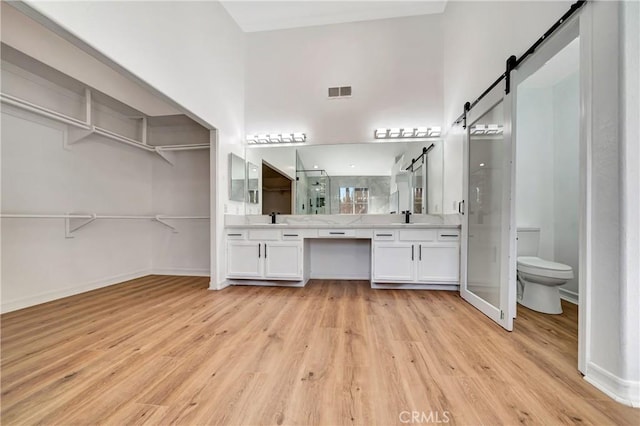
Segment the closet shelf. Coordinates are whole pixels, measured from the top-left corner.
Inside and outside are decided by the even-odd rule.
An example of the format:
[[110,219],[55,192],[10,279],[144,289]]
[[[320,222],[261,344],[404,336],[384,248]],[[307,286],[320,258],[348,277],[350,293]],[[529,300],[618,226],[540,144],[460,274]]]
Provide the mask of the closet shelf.
[[66,214],[29,214],[7,213],[1,213],[0,218],[27,219],[65,219],[65,234],[66,238],[74,238],[73,233],[98,219],[107,219],[111,220],[115,219],[130,220],[150,220],[155,221],[171,229],[174,233],[178,232],[176,228],[164,220],[193,220],[210,219],[210,216],[180,216],[158,215],[108,215],[86,214],[76,214],[72,213]]
[[[93,134],[98,135],[123,144],[141,149],[147,152],[159,154],[166,161],[173,165],[173,159],[165,153],[171,152],[210,149],[210,144],[155,145],[146,144],[147,124],[144,119],[143,141],[136,140],[106,129],[81,120],[44,107],[35,104],[11,95],[0,93],[0,102],[16,107],[74,127],[74,130],[67,132],[65,143],[65,147],[68,147],[83,140]],[[92,99],[90,90],[87,90],[87,100],[88,104],[87,109],[90,110],[90,105]]]
[[81,120],[58,112],[32,103],[22,99],[4,93],[0,93],[0,102],[49,118],[78,128],[89,130],[91,127],[88,123]]

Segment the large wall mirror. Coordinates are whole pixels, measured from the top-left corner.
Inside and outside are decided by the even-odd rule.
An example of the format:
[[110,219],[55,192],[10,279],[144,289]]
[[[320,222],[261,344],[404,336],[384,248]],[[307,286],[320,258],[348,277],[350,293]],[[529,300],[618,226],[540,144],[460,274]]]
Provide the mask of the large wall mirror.
[[233,201],[245,201],[245,182],[246,178],[245,167],[245,161],[240,157],[230,152],[229,157],[229,199]]
[[443,140],[404,142],[400,141],[359,144],[289,146],[249,146],[246,150],[247,161],[256,164],[266,163],[291,179],[294,184],[292,213],[302,215],[325,214],[380,214],[399,213],[408,209],[415,214],[443,214]]
[[258,166],[250,162],[247,162],[247,202],[250,204],[259,204],[260,196],[260,192],[259,181],[260,173],[258,169]]

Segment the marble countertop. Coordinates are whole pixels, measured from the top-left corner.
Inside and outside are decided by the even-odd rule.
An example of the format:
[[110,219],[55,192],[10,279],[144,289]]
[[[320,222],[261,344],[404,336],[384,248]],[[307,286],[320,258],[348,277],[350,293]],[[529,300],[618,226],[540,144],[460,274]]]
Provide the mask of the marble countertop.
[[271,217],[260,215],[249,215],[245,216],[235,215],[225,215],[225,227],[229,229],[252,228],[312,229],[460,229],[460,219],[458,215],[415,215],[411,217],[411,223],[405,224],[403,215],[282,215],[277,216],[276,224],[271,224]]
[[443,224],[413,223],[407,224],[403,223],[379,224],[323,224],[317,223],[287,224],[277,223],[275,224],[255,223],[253,224],[236,224],[226,225],[225,228],[232,229],[245,229],[249,228],[256,229],[268,229],[272,228],[277,229],[459,229],[461,225]]

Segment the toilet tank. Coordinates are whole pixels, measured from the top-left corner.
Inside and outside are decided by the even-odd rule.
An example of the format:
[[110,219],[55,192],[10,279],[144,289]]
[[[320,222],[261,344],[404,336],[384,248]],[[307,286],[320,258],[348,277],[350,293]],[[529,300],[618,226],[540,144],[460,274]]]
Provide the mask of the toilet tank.
[[540,228],[517,228],[517,256],[537,256],[538,254]]

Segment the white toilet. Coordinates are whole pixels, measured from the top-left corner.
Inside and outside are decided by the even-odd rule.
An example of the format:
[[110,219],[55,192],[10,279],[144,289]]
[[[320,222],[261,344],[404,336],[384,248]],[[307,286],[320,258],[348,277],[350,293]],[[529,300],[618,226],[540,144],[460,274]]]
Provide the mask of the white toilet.
[[535,228],[517,228],[517,269],[518,281],[521,286],[518,290],[518,302],[529,309],[548,314],[562,314],[559,287],[574,277],[572,268],[567,265],[546,260],[537,257],[538,253],[540,229]]

